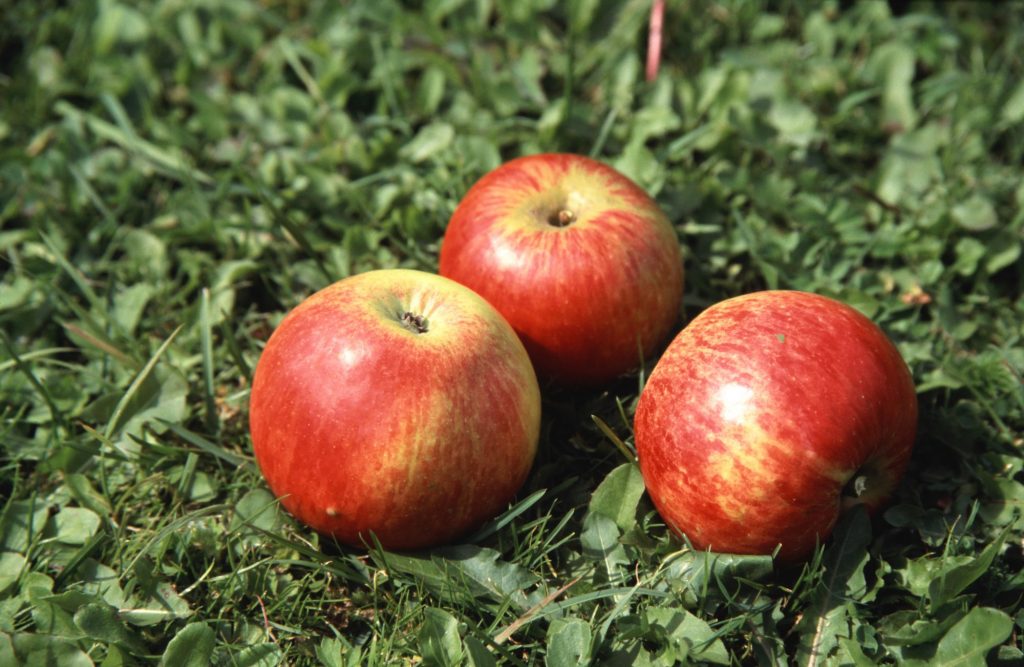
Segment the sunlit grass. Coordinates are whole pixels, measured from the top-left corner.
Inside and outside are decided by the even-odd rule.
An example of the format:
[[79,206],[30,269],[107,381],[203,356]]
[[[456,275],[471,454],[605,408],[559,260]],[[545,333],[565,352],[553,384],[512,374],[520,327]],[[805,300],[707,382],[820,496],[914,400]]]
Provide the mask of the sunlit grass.
[[[719,664],[1020,664],[1024,482],[1024,289],[1024,14],[1020,5],[940,4],[895,11],[885,4],[666,3],[659,77],[648,83],[643,75],[650,2],[284,2],[17,2],[0,14],[0,447],[0,664],[450,665]],[[545,149],[591,154],[626,172],[656,198],[678,230],[686,261],[685,318],[722,299],[765,287],[811,290],[848,302],[882,325],[915,373],[921,407],[920,435],[910,468],[890,507],[878,518],[850,515],[807,564],[786,568],[764,558],[697,553],[670,533],[645,496],[633,459],[632,414],[648,368],[598,390],[579,393],[545,385],[541,451],[516,504],[458,544],[413,555],[343,548],[293,522],[264,486],[252,458],[246,420],[249,383],[264,341],[289,308],[333,280],[368,269],[399,266],[433,270],[447,218],[470,183],[504,160]]]

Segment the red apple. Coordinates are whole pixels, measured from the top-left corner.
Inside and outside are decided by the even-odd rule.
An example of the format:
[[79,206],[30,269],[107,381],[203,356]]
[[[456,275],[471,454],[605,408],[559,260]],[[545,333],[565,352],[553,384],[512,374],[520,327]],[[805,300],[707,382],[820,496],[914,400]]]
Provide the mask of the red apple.
[[635,415],[635,438],[641,471],[653,503],[671,528],[687,537],[697,549],[746,554],[768,554],[781,544],[780,559],[792,561],[808,556],[830,533],[843,507],[861,502],[872,512],[885,502],[905,471],[915,436],[918,406],[912,377],[898,351],[877,326],[853,308],[825,297],[796,291],[766,291],[728,299],[703,311],[671,342],[642,391]]
[[522,339],[539,374],[550,376],[568,384],[595,385],[636,368],[668,336],[677,321],[683,288],[683,270],[678,236],[657,204],[630,179],[598,161],[572,154],[539,154],[513,160],[490,172],[474,184],[456,208],[447,228],[440,254],[440,273],[472,288],[493,304],[507,319]]
[[451,541],[501,511],[522,485],[534,460],[539,435],[540,395],[536,377],[524,348],[507,322],[483,299],[465,287],[440,276],[412,270],[380,270],[346,278],[312,295],[288,314],[270,338],[256,367],[250,402],[250,428],[257,462],[272,492],[295,518],[354,547],[370,542],[372,532],[386,549],[416,549]]

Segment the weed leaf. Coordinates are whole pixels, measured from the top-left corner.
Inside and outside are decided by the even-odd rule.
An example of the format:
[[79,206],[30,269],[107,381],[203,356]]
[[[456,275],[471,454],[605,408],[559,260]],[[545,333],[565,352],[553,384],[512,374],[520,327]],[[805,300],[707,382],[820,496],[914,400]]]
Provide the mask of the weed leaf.
[[458,622],[452,615],[441,609],[433,607],[423,609],[424,621],[419,633],[419,643],[424,665],[443,667],[453,667],[462,663],[462,646],[458,630]]
[[948,630],[938,643],[933,656],[926,660],[912,660],[905,663],[910,667],[986,667],[986,656],[990,650],[1005,641],[1013,630],[1013,620],[1006,614],[1000,610],[984,607],[976,607]]
[[831,544],[825,554],[822,579],[817,587],[811,607],[804,615],[798,627],[801,632],[801,639],[797,654],[798,663],[810,667],[821,663],[836,647],[840,638],[849,634],[848,616],[851,603],[863,596],[866,591],[863,570],[868,561],[867,547],[871,538],[870,521],[863,507],[855,507],[842,518],[834,531]]
[[591,664],[589,657],[591,649],[592,635],[589,624],[577,617],[567,619],[557,619],[550,624],[547,636],[547,652],[545,658],[545,664],[549,667],[565,667],[582,666]]
[[962,592],[969,586],[988,571],[997,555],[1001,549],[1009,531],[1004,530],[1000,536],[990,544],[978,555],[948,568],[942,568],[931,581],[928,587],[928,593],[931,609],[937,610]]
[[636,508],[645,490],[644,482],[638,466],[634,463],[625,463],[612,470],[595,490],[589,504],[589,512],[596,513],[611,519],[623,534],[635,525]]
[[207,667],[211,664],[215,640],[214,632],[205,621],[186,625],[172,638],[162,656],[159,664],[163,667]]
[[17,633],[10,637],[12,652],[16,659],[8,664],[32,666],[55,665],[62,667],[93,667],[94,663],[85,652],[78,647],[77,643],[63,637],[44,634]]

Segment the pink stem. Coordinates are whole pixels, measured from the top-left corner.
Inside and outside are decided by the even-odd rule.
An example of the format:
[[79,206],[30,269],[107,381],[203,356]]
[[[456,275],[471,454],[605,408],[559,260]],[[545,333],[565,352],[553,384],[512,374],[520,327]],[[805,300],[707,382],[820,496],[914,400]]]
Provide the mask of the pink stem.
[[646,66],[646,81],[653,81],[657,76],[660,64],[662,43],[662,30],[664,10],[664,0],[654,0],[650,17],[648,47]]

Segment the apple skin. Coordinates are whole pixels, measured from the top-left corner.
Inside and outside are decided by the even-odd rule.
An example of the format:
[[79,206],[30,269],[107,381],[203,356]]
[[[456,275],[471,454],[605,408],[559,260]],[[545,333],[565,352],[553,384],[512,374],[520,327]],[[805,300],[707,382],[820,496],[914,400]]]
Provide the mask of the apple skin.
[[346,278],[312,295],[289,313],[270,337],[255,370],[250,401],[250,428],[256,460],[271,490],[290,513],[309,526],[354,547],[372,543],[371,531],[386,549],[418,549],[449,542],[500,512],[523,484],[536,454],[540,422],[540,391],[530,360],[513,330],[497,311],[471,290],[442,277],[418,271],[396,269],[373,271]]
[[522,340],[539,374],[569,385],[596,386],[638,367],[668,337],[678,320],[683,288],[683,263],[677,234],[657,204],[630,179],[601,162],[574,154],[538,154],[511,160],[477,180],[458,205],[448,225],[440,251],[439,272],[477,291],[505,316]]
[[784,562],[804,559],[829,535],[843,508],[861,502],[873,513],[884,504],[900,480],[910,457],[917,426],[917,399],[911,374],[896,348],[876,325],[853,308],[819,295],[793,291],[764,291],[736,297],[711,306],[694,319],[668,346],[641,393],[635,416],[635,438],[641,471],[653,503],[672,530],[685,535],[695,548],[742,554],[770,554],[780,543],[779,559]]

